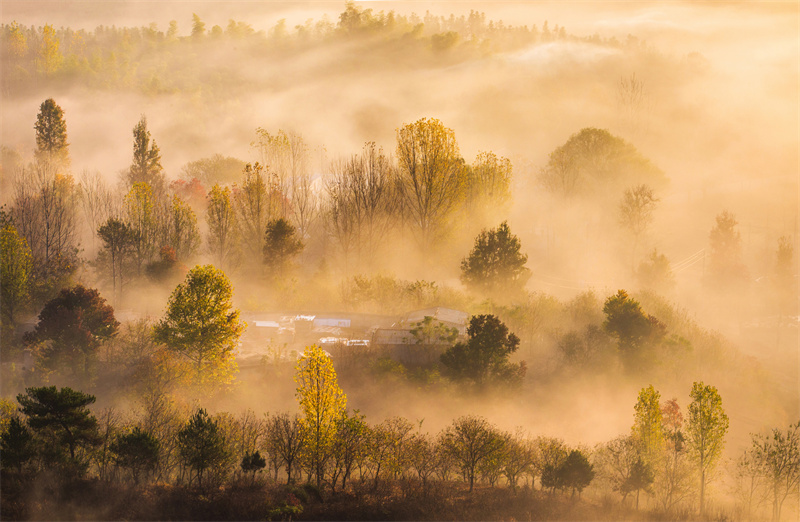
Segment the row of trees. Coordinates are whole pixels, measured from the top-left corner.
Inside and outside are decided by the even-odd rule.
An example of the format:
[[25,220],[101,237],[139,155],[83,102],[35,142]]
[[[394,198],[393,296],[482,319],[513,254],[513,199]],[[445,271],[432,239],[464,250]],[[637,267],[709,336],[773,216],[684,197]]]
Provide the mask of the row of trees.
[[[190,29],[181,28],[177,20],[170,21],[165,31],[155,23],[142,27],[99,26],[93,30],[77,30],[49,25],[27,27],[14,22],[0,26],[3,48],[3,85],[6,92],[15,92],[37,80],[56,81],[78,77],[83,84],[98,87],[135,87],[152,93],[180,89],[193,89],[197,85],[180,79],[181,74],[163,78],[157,63],[166,63],[171,71],[181,71],[190,65],[203,66],[193,54],[210,49],[234,53],[241,59],[243,49],[246,56],[256,58],[276,53],[287,53],[344,40],[357,41],[375,37],[388,41],[404,38],[405,45],[417,44],[418,50],[442,60],[448,51],[459,50],[466,58],[487,52],[514,49],[535,43],[569,38],[562,26],[549,27],[546,21],[542,27],[514,26],[486,19],[485,13],[473,11],[467,16],[405,15],[393,12],[377,12],[348,2],[335,23],[326,16],[290,28],[283,19],[266,31],[257,31],[245,21],[229,20],[227,24],[209,26],[196,14],[192,15]],[[225,86],[236,86],[239,76],[231,69],[231,74],[217,79]],[[591,40],[600,43],[597,36]]]
[[[333,493],[358,485],[377,489],[396,480],[411,481],[424,489],[434,482],[464,481],[471,491],[476,483],[514,488],[521,482],[553,492],[558,489],[576,495],[592,483],[618,492],[625,499],[644,492],[658,500],[658,508],[669,514],[692,500],[699,489],[699,510],[704,511],[707,484],[722,455],[728,423],[717,388],[700,383],[693,384],[685,419],[676,399],[661,402],[659,393],[651,386],[639,392],[631,433],[594,448],[570,448],[559,439],[504,432],[480,417],[461,417],[435,436],[397,416],[372,426],[357,410],[350,413],[330,358],[319,348],[311,345],[296,364],[298,414],[280,413],[259,419],[250,411],[236,417],[223,413],[212,416],[200,408],[190,414],[162,396],[149,397],[140,416],[124,420],[108,411],[97,418],[88,409],[95,397],[66,388],[30,388],[18,396],[19,413],[5,418],[1,438],[3,472],[25,482],[45,469],[56,469],[65,478],[94,473],[104,480],[167,481],[204,487],[237,478],[253,483],[259,471],[270,471],[271,480],[293,482],[307,480]],[[785,499],[795,495],[799,472],[797,460],[800,428],[793,424],[786,433],[776,429],[770,436],[754,435],[752,445],[741,457],[738,470],[753,478],[753,495],[765,491],[772,495],[774,520],[780,520],[780,510]]]

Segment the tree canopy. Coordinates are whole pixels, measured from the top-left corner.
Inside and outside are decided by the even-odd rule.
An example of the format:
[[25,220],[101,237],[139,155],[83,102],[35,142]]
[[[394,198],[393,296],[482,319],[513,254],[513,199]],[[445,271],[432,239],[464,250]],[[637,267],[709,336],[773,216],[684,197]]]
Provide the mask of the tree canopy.
[[464,258],[461,263],[461,281],[471,288],[491,293],[498,292],[521,291],[530,276],[530,271],[525,265],[528,258],[526,254],[521,253],[521,243],[518,237],[512,234],[508,225],[504,220],[496,229],[483,230],[475,240],[475,244],[468,257]]
[[526,373],[525,362],[513,363],[508,361],[509,356],[517,350],[520,342],[519,338],[514,334],[494,315],[478,315],[471,318],[467,331],[469,338],[466,343],[457,343],[441,355],[441,362],[445,368],[445,373],[454,379],[470,381],[480,388],[489,383],[519,384]]
[[154,328],[155,338],[192,363],[194,367],[194,383],[216,385],[229,383],[235,370],[234,351],[245,325],[239,321],[239,311],[232,307],[233,288],[223,272],[210,265],[198,266],[189,271],[184,282],[178,285],[170,297],[165,315]]
[[66,124],[62,108],[51,97],[41,104],[35,125],[37,150],[36,155],[40,158],[55,161],[63,165],[69,164]]

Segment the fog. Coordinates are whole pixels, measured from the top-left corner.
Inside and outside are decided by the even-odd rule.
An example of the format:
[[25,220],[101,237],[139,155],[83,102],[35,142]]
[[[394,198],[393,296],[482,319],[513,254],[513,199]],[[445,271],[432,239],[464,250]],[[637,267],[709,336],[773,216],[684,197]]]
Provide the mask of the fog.
[[[637,391],[650,384],[686,408],[693,380],[717,385],[731,420],[726,454],[733,459],[749,443],[750,434],[797,421],[800,410],[797,295],[789,313],[775,312],[775,289],[767,283],[775,269],[778,239],[786,236],[793,247],[792,274],[796,285],[798,271],[800,170],[800,18],[796,3],[596,2],[358,2],[356,7],[405,15],[468,16],[472,10],[484,12],[487,23],[565,30],[566,37],[520,43],[500,35],[481,44],[461,38],[454,47],[437,53],[426,38],[439,32],[427,23],[419,36],[291,39],[301,25],[312,29],[321,20],[335,26],[345,6],[338,2],[85,2],[3,1],[0,22],[94,31],[97,26],[144,28],[154,23],[162,33],[176,19],[179,39],[190,39],[193,13],[200,16],[207,32],[232,20],[248,23],[264,40],[206,41],[152,54],[142,51],[126,57],[159,84],[148,91],[146,78],[104,88],[77,75],[3,90],[1,143],[29,162],[36,147],[33,127],[42,100],[52,97],[65,110],[72,173],[97,172],[114,187],[131,165],[133,128],[143,114],[160,151],[167,180],[178,179],[185,164],[220,153],[249,163],[262,160],[255,146],[257,128],[300,134],[308,146],[312,178],[328,179],[332,160],[359,153],[370,140],[394,157],[398,128],[422,118],[434,117],[453,130],[467,165],[483,150],[512,160],[512,203],[484,220],[462,221],[432,253],[421,251],[406,230],[387,234],[373,261],[343,261],[329,239],[310,237],[295,279],[279,287],[244,273],[232,275],[236,304],[244,314],[386,312],[390,307],[368,310],[341,297],[347,281],[355,275],[386,275],[408,281],[429,280],[463,298],[429,304],[487,312],[484,296],[473,296],[459,280],[459,266],[480,230],[507,220],[527,255],[531,277],[524,290],[566,303],[584,292],[593,290],[600,304],[619,289],[641,290],[631,266],[630,239],[617,222],[621,190],[561,199],[539,183],[551,153],[584,128],[604,129],[631,144],[665,174],[668,183],[657,189],[653,221],[633,251],[637,266],[656,247],[672,264],[676,285],[661,296],[680,319],[658,316],[657,299],[636,294],[646,310],[665,322],[670,333],[696,332],[693,364],[652,369],[638,376],[585,372],[561,373],[557,339],[573,327],[562,313],[533,334],[514,359],[528,361],[528,375],[521,390],[484,396],[461,394],[455,384],[434,388],[402,379],[361,378],[358,368],[339,371],[348,404],[375,422],[399,414],[435,433],[463,414],[481,414],[502,428],[564,438],[569,444],[595,445],[630,431]],[[233,393],[216,396],[213,411],[296,411],[292,373],[288,368],[272,368],[268,383],[255,371],[243,370]],[[717,215],[726,210],[736,215],[747,282],[739,291],[709,286],[709,236]],[[131,314],[160,318],[173,286],[144,285],[131,291],[122,308]],[[636,104],[624,104],[622,83],[634,77],[643,88]],[[89,229],[82,231],[81,257],[89,262],[97,256]],[[202,248],[189,266],[211,260]],[[0,199],[12,207],[14,194],[7,189]],[[274,35],[284,19],[286,41]],[[4,164],[3,188],[14,175]],[[116,402],[98,394],[98,406]],[[773,324],[781,314],[790,316],[786,324]],[[204,232],[204,211],[197,214]],[[86,282],[96,281],[88,268]]]

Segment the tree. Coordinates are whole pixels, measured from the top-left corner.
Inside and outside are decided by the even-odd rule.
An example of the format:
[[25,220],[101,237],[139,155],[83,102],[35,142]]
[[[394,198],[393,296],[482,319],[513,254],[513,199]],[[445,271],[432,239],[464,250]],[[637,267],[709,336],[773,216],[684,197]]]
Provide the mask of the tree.
[[263,458],[258,450],[254,452],[245,454],[241,461],[240,466],[244,473],[252,473],[251,483],[255,483],[255,477],[256,473],[262,470],[266,467],[266,461],[264,457]]
[[780,522],[782,505],[788,496],[792,495],[797,496],[800,483],[800,422],[790,425],[785,434],[779,429],[774,429],[770,435],[752,435],[751,453],[753,460],[767,481],[772,497],[772,516],[774,522]]
[[617,338],[619,351],[626,369],[630,372],[643,367],[646,348],[659,340],[663,337],[665,328],[656,318],[645,313],[641,308],[639,302],[629,297],[625,290],[619,290],[617,294],[608,298],[605,303],[603,309],[606,318],[602,325],[605,331]]
[[446,128],[438,119],[423,119],[405,125],[397,131],[397,156],[399,164],[400,183],[404,204],[422,246],[427,249],[443,233],[450,214],[463,199],[465,182],[465,170],[453,130]]
[[202,39],[205,34],[205,24],[198,15],[193,13],[192,18],[193,19],[192,26],[192,30],[191,35],[193,39],[197,40]]
[[61,173],[53,161],[36,161],[30,166],[20,170],[14,185],[15,193],[11,214],[14,225],[20,235],[24,237],[31,250],[33,261],[32,284],[31,291],[35,301],[42,302],[53,297],[62,288],[69,285],[70,280],[77,267],[78,240],[76,232],[77,202],[77,193],[71,176]]
[[198,486],[202,487],[202,479],[205,471],[226,461],[229,457],[225,439],[217,420],[211,419],[204,409],[200,408],[191,416],[189,420],[177,434],[179,454],[186,465],[196,472]]
[[573,497],[576,492],[580,495],[583,489],[590,484],[595,475],[593,465],[589,463],[588,458],[581,451],[576,449],[571,451],[556,472],[557,480],[561,487],[571,489]]
[[645,463],[655,466],[664,448],[664,434],[662,424],[662,415],[660,403],[660,395],[651,384],[640,391],[635,409],[634,424],[632,430],[633,436],[640,441]]
[[657,249],[653,249],[648,258],[640,263],[636,275],[639,285],[643,288],[655,291],[663,294],[669,292],[674,288],[676,283],[672,268],[668,258],[663,253],[659,253]]
[[117,466],[129,469],[133,478],[134,484],[138,485],[142,472],[151,472],[157,467],[159,459],[160,443],[154,436],[138,427],[136,427],[128,433],[117,436],[109,448]]
[[7,223],[0,231],[0,288],[2,295],[0,302],[0,308],[2,312],[3,322],[8,324],[12,328],[16,328],[16,315],[24,308],[28,301],[30,290],[30,276],[33,268],[31,251],[24,237],[20,237],[15,227]]
[[35,125],[37,150],[36,154],[37,158],[54,161],[59,165],[69,165],[67,131],[62,108],[50,97],[41,104]]
[[500,454],[504,446],[503,439],[497,431],[486,419],[476,416],[465,416],[456,420],[445,430],[442,441],[445,450],[461,468],[469,483],[469,492],[473,490],[475,476],[478,468],[483,462]]
[[26,336],[27,341],[33,343],[50,342],[41,347],[39,354],[46,367],[53,369],[63,365],[71,369],[74,376],[80,376],[85,384],[90,380],[98,348],[116,334],[119,324],[114,315],[114,310],[99,293],[96,289],[89,289],[77,284],[75,287],[63,289],[58,296],[47,302],[39,315],[35,330]]
[[290,416],[287,412],[268,417],[266,424],[266,448],[272,462],[276,481],[280,465],[286,466],[287,484],[291,483],[293,466],[299,458],[303,450],[303,439],[299,415]]
[[156,199],[150,184],[145,182],[138,182],[133,185],[124,199],[126,222],[133,232],[133,245],[136,265],[137,275],[141,275],[143,269],[154,257],[159,246],[158,237],[159,222],[156,213]]
[[652,214],[658,200],[654,195],[652,188],[645,184],[642,184],[625,190],[623,194],[623,198],[619,206],[619,221],[621,226],[630,233],[633,238],[633,242],[631,254],[631,267],[633,271],[635,264],[635,255],[638,244],[641,237],[647,230],[652,222],[653,218]]
[[507,208],[511,198],[512,163],[509,159],[497,156],[491,152],[479,152],[469,171],[468,182],[468,204],[470,209],[479,213],[479,217],[487,217],[486,214]]
[[102,248],[98,255],[97,266],[104,271],[110,272],[112,287],[112,301],[116,304],[123,286],[128,279],[133,268],[134,261],[133,257],[137,239],[137,235],[133,228],[118,218],[110,218],[96,231],[103,243]]
[[778,239],[778,247],[776,252],[775,279],[776,298],[778,311],[779,316],[788,315],[792,316],[797,314],[798,302],[797,298],[798,292],[797,293],[796,265],[794,261],[794,249],[790,237],[783,236]]
[[337,431],[337,421],[346,413],[346,396],[338,385],[336,372],[329,356],[316,344],[307,347],[296,365],[295,380],[297,384],[296,395],[301,411],[300,426],[303,440],[304,454],[318,486],[321,485],[326,465],[331,455]]
[[726,210],[716,216],[715,225],[712,229],[709,236],[710,248],[710,281],[716,284],[729,285],[733,283],[742,282],[746,276],[746,270],[741,260],[741,236],[736,228],[738,222],[733,214]]
[[699,382],[694,382],[690,395],[692,401],[688,408],[687,435],[687,442],[691,456],[698,466],[700,473],[700,513],[704,513],[705,501],[705,489],[711,473],[720,459],[724,445],[724,439],[729,427],[729,420],[722,406],[722,400],[716,388]]
[[530,276],[530,271],[525,266],[527,259],[527,255],[521,253],[521,243],[517,236],[511,234],[508,224],[504,221],[495,229],[483,230],[475,240],[475,244],[469,256],[461,261],[461,281],[469,287],[489,293],[500,292],[521,291]]
[[290,267],[293,260],[302,250],[304,246],[301,240],[297,235],[295,227],[287,220],[283,218],[270,220],[267,225],[265,235],[263,255],[264,262],[267,268],[271,270],[273,274],[278,275],[285,273]]
[[216,184],[223,186],[237,181],[239,177],[244,170],[246,165],[244,161],[231,157],[216,154],[210,157],[204,158],[187,163],[182,169],[180,174],[181,178],[188,181],[198,179],[204,186],[212,186]]
[[58,450],[58,445],[64,445],[68,448],[71,460],[75,462],[77,449],[95,446],[100,443],[97,431],[97,420],[90,412],[87,407],[95,402],[95,397],[67,387],[58,390],[55,386],[26,388],[25,393],[17,395],[21,413],[27,416],[30,428],[46,437],[52,436],[56,445],[49,450]]
[[550,154],[548,162],[539,175],[540,182],[549,190],[567,198],[579,194],[597,194],[616,195],[621,188],[638,183],[646,183],[659,187],[667,182],[662,171],[639,153],[631,144],[603,129],[585,128],[570,137],[565,144],[558,147]]
[[248,250],[248,259],[263,259],[265,232],[268,222],[278,212],[281,195],[273,183],[268,186],[263,166],[258,163],[253,165],[247,164],[245,168],[245,178],[241,187],[234,187],[233,191],[235,208],[242,242]]
[[187,203],[177,196],[173,196],[170,215],[170,224],[169,243],[175,251],[178,260],[185,261],[191,258],[197,251],[201,241],[200,234],[197,223],[197,218],[193,210]]
[[4,470],[15,468],[18,475],[22,476],[25,465],[36,456],[36,452],[35,445],[32,434],[28,428],[17,416],[12,416],[9,421],[7,428],[0,433],[0,464]]
[[687,451],[685,438],[682,430],[683,424],[683,416],[680,410],[677,400],[673,398],[662,404],[662,423],[666,448],[663,471],[660,480],[656,482],[656,492],[661,498],[661,502],[665,512],[670,512],[676,504],[688,496],[691,490],[690,483],[691,470],[687,461]]
[[42,34],[40,46],[36,58],[36,67],[38,72],[45,77],[50,77],[61,69],[63,62],[63,56],[59,49],[59,40],[55,30],[52,25],[45,25],[42,29]]
[[131,187],[137,183],[147,183],[157,193],[162,193],[165,188],[165,180],[161,163],[160,150],[155,141],[151,139],[151,134],[147,127],[147,118],[143,115],[133,130],[134,141],[133,146],[133,160],[128,173],[128,182]]
[[515,334],[509,332],[507,327],[494,315],[478,315],[471,318],[467,331],[469,339],[466,343],[457,343],[442,354],[441,361],[445,368],[445,372],[453,379],[471,381],[480,388],[491,382],[510,384],[519,384],[524,376],[526,369],[525,363],[510,363],[507,358],[518,349],[520,340]]
[[215,385],[226,384],[230,381],[235,370],[234,351],[240,336],[246,325],[239,321],[239,311],[231,308],[233,292],[230,282],[223,272],[210,265],[198,266],[189,271],[184,282],[175,289],[170,297],[165,315],[154,328],[154,338],[191,362],[195,369],[194,381],[196,385],[209,384]]
[[351,416],[345,412],[337,421],[337,431],[334,441],[333,452],[332,475],[331,479],[332,487],[335,491],[337,479],[341,476],[341,487],[344,489],[356,463],[364,458],[367,451],[367,437],[369,429],[364,416],[355,411]]
[[655,474],[652,465],[641,458],[637,458],[630,469],[630,473],[626,480],[622,485],[623,492],[636,492],[636,508],[638,511],[639,505],[639,494],[641,490],[651,493],[651,487],[655,479]]
[[206,221],[209,230],[206,242],[208,251],[217,265],[225,269],[231,269],[238,265],[240,258],[240,241],[237,218],[232,205],[230,189],[221,187],[215,183],[208,195],[209,202],[206,213]]

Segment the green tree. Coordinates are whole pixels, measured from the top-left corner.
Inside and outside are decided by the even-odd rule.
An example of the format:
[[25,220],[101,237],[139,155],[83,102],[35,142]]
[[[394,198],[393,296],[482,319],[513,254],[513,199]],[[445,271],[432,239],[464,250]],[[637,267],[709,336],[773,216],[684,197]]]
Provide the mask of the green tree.
[[632,492],[636,492],[636,508],[638,511],[639,505],[639,495],[640,491],[651,492],[651,487],[655,479],[655,474],[652,465],[641,458],[637,458],[631,467],[629,475],[621,487],[625,493]]
[[207,469],[212,468],[225,462],[229,456],[226,442],[218,421],[210,418],[204,409],[200,408],[192,415],[187,423],[177,434],[179,455],[185,464],[196,472],[198,486],[202,487],[203,474]]
[[75,287],[62,289],[58,296],[47,302],[39,315],[37,324],[34,331],[26,335],[26,340],[31,343],[43,343],[38,354],[46,368],[55,369],[63,366],[70,369],[73,375],[80,378],[85,385],[91,380],[97,351],[102,344],[112,338],[118,330],[119,323],[114,316],[114,310],[99,293],[96,289],[89,289],[77,284]]
[[797,496],[800,485],[800,422],[790,425],[785,433],[778,429],[774,429],[770,435],[753,435],[752,439],[751,454],[756,465],[766,479],[772,496],[772,516],[774,522],[779,522],[784,501],[791,495]]
[[160,442],[151,434],[136,427],[128,433],[117,436],[110,448],[116,465],[130,470],[134,483],[138,485],[141,474],[153,471],[158,466],[160,450]]
[[184,282],[174,290],[168,302],[166,314],[154,328],[154,338],[191,362],[195,369],[194,381],[197,385],[208,384],[229,384],[235,370],[234,351],[240,336],[246,325],[239,321],[239,311],[232,308],[233,291],[230,282],[223,272],[210,265],[198,266],[189,271]]
[[290,266],[293,260],[302,250],[304,246],[297,234],[295,227],[287,220],[283,218],[279,218],[270,221],[267,225],[265,235],[263,257],[265,265],[276,275],[285,273]]
[[54,161],[61,165],[67,165],[69,161],[66,124],[62,108],[50,97],[41,104],[35,125],[37,150],[35,155],[39,158]]
[[18,476],[22,476],[24,472],[24,466],[36,456],[36,449],[32,434],[26,425],[16,416],[12,416],[9,421],[7,428],[0,433],[0,464],[4,470],[12,469],[16,469]]
[[319,346],[311,345],[306,348],[296,367],[295,378],[297,385],[296,394],[301,412],[300,426],[303,440],[304,454],[318,486],[322,483],[327,462],[331,456],[336,437],[339,419],[346,413],[346,396],[338,384],[336,372],[329,356]]
[[616,338],[619,351],[627,371],[634,371],[644,366],[647,349],[657,342],[664,336],[665,328],[656,318],[647,314],[643,311],[639,302],[629,297],[625,290],[619,290],[617,294],[608,298],[604,304],[603,311],[606,317],[603,326],[604,330]]
[[133,160],[128,173],[128,181],[131,186],[138,183],[147,183],[157,193],[162,193],[165,188],[165,180],[162,167],[160,150],[155,141],[151,139],[151,134],[147,127],[147,118],[143,115],[133,130]]
[[32,263],[32,255],[25,238],[20,236],[13,225],[7,224],[0,231],[0,289],[2,293],[0,300],[0,308],[2,312],[3,323],[7,323],[12,328],[16,328],[16,315],[28,304],[30,289],[30,276],[33,268]]
[[500,456],[504,447],[504,440],[500,433],[484,418],[476,416],[465,416],[454,421],[443,433],[442,444],[445,450],[455,461],[460,467],[469,483],[469,492],[473,490],[475,476],[478,469],[486,460],[492,459]]
[[451,213],[463,199],[465,190],[465,168],[452,129],[446,128],[438,119],[423,119],[405,125],[397,131],[397,154],[401,187],[404,204],[422,246],[427,249],[442,235]]
[[56,443],[56,447],[49,447],[50,451],[59,450],[59,445],[67,447],[71,460],[75,462],[77,450],[98,445],[100,443],[97,420],[90,412],[87,407],[95,402],[95,397],[67,387],[59,389],[52,386],[26,388],[25,393],[17,395],[21,413],[27,416],[28,424],[35,432],[46,438],[52,438],[52,442]]
[[503,222],[495,229],[483,230],[475,240],[475,244],[468,257],[461,261],[461,281],[469,287],[489,293],[521,291],[530,276],[530,271],[525,266],[528,255],[521,253],[521,241],[510,232],[507,222]]
[[240,466],[244,473],[251,473],[251,483],[255,483],[255,477],[256,473],[262,470],[266,467],[266,461],[264,457],[263,458],[258,450],[254,452],[245,454],[241,461]]
[[640,391],[635,408],[634,423],[631,434],[640,441],[642,450],[647,464],[655,466],[664,449],[664,432],[662,424],[662,415],[660,403],[660,393],[651,385]]
[[525,363],[510,363],[507,358],[518,349],[520,340],[515,334],[509,332],[507,327],[494,315],[478,315],[471,318],[467,331],[469,338],[466,343],[457,343],[441,355],[441,362],[445,368],[445,373],[455,380],[469,380],[480,388],[489,383],[519,384],[526,373]]
[[571,451],[556,472],[557,481],[561,487],[571,489],[573,497],[576,492],[580,495],[583,489],[589,485],[595,476],[595,472],[592,465],[584,453],[577,449]]
[[705,489],[708,481],[722,454],[725,436],[728,430],[729,424],[728,417],[722,407],[722,400],[716,388],[699,382],[694,382],[690,395],[692,401],[688,408],[688,419],[686,428],[688,448],[693,459],[697,464],[700,474],[700,513],[704,513],[705,503]]

